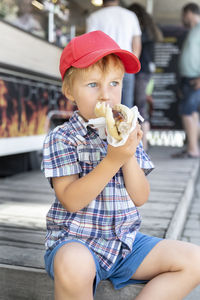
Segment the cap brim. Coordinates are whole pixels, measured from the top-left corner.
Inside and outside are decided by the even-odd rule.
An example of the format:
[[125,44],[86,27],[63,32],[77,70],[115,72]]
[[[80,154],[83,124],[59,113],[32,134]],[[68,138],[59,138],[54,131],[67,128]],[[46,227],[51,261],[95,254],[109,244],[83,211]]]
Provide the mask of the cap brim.
[[106,50],[106,49],[101,50],[103,49],[96,51],[88,54],[76,61],[71,65],[77,68],[84,68],[89,66],[93,64],[99,60],[103,57],[110,54],[116,54],[122,61],[124,65],[126,73],[135,73],[139,72],[141,67],[140,63],[138,59],[135,55],[128,51],[120,49],[116,49],[112,50],[110,49]]

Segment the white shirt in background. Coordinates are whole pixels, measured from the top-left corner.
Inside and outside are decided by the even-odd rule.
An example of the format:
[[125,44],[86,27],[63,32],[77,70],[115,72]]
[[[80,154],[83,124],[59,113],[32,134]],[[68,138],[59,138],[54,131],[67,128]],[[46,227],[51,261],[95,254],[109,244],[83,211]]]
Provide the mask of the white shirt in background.
[[119,6],[112,6],[110,7],[104,7],[93,13],[87,18],[86,23],[86,31],[88,32],[96,30],[100,30],[107,34],[116,41],[120,48],[127,50],[131,52],[133,51],[132,46],[133,36],[141,36],[141,31],[139,23],[136,14],[126,9]]

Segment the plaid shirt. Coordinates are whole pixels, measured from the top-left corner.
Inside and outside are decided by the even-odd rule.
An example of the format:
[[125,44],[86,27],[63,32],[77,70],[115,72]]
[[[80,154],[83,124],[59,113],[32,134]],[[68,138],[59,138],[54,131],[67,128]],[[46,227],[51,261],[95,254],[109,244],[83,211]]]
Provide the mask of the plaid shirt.
[[[133,202],[128,194],[124,185],[122,170],[120,169],[112,179],[108,183],[99,195],[84,208],[74,213],[68,212],[56,198],[47,215],[47,224],[46,249],[52,249],[62,241],[74,239],[81,241],[89,246],[95,253],[99,259],[100,264],[104,269],[109,270],[115,261],[121,249],[124,257],[131,251],[135,236],[140,226],[141,221],[139,213]],[[42,168],[47,178],[57,177],[77,174],[81,177],[86,175],[94,168],[95,168],[107,153],[107,143],[99,137],[98,132],[86,124],[76,111],[69,121],[51,131],[44,141],[44,152]],[[140,144],[137,148],[135,155],[141,168],[143,169],[146,175],[153,169],[153,165]]]

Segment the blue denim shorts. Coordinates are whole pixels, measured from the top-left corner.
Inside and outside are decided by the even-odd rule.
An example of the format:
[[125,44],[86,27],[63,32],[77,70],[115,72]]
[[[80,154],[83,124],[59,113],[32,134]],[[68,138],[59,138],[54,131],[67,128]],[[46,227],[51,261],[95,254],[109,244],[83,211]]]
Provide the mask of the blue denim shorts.
[[190,83],[190,81],[189,79],[185,80],[183,78],[181,85],[182,99],[180,100],[179,109],[180,115],[190,115],[195,112],[198,112],[200,109],[200,89],[196,90],[195,91],[193,87]]
[[53,268],[54,258],[56,253],[60,247],[67,243],[74,242],[78,242],[86,246],[91,253],[94,259],[96,267],[96,277],[94,281],[93,291],[95,295],[95,293],[97,286],[101,280],[109,279],[112,283],[115,289],[119,289],[129,284],[133,284],[146,283],[146,280],[136,280],[130,279],[140,265],[144,259],[152,249],[158,242],[163,239],[155,237],[145,235],[141,233],[137,233],[133,246],[132,252],[128,254],[125,258],[123,258],[121,252],[118,256],[114,264],[109,271],[107,271],[101,267],[99,263],[98,258],[92,250],[88,246],[84,244],[79,241],[75,240],[64,241],[56,246],[53,250],[47,250],[45,256],[45,267],[47,272],[52,279],[54,279],[54,266]]

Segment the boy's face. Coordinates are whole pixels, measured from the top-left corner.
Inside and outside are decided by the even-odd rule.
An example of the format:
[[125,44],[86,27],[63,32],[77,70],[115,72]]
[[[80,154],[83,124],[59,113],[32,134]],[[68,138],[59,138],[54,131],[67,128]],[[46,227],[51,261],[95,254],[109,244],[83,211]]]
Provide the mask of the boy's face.
[[70,92],[68,92],[66,96],[71,100],[76,102],[80,115],[86,120],[96,117],[94,113],[94,109],[97,102],[100,101],[108,103],[111,107],[117,104],[121,103],[122,82],[124,74],[124,71],[120,67],[116,65],[111,60],[109,68],[106,72],[103,72],[100,67],[96,65],[85,73],[79,72],[74,79],[72,88]]

